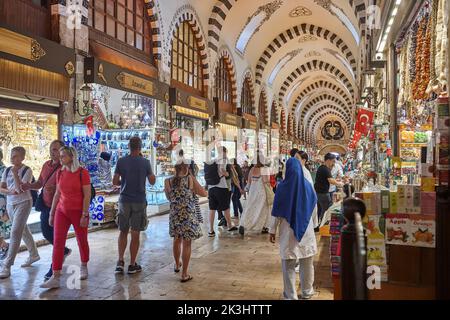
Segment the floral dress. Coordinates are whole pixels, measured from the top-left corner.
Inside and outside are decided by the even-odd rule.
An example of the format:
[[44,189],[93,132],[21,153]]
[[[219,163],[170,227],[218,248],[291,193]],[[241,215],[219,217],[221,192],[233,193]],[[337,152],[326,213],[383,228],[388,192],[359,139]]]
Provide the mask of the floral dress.
[[201,237],[202,233],[198,216],[196,210],[194,195],[193,191],[189,189],[189,177],[188,176],[181,178],[179,187],[174,188],[172,185],[174,180],[170,179],[170,185],[171,189],[169,193],[170,206],[169,223],[169,233],[171,237],[181,238],[188,240],[195,240]]

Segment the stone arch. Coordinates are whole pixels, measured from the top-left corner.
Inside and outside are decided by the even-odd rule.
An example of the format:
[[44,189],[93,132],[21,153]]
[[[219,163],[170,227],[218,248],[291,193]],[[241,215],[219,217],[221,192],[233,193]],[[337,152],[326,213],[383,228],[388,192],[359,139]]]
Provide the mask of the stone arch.
[[216,68],[220,60],[220,59],[224,58],[228,68],[230,74],[232,85],[232,102],[235,108],[237,108],[238,104],[237,96],[238,97],[237,89],[236,70],[234,60],[232,55],[229,50],[226,46],[223,46],[219,51],[219,53],[216,58],[216,60],[214,66],[212,70],[211,87],[212,88],[214,87],[213,83],[214,83],[216,75]]
[[346,148],[343,146],[339,144],[328,144],[324,146],[319,150],[319,155],[324,155],[329,152],[337,152],[343,155],[344,154],[346,154]]
[[255,101],[256,101],[255,96],[255,90],[254,86],[253,75],[250,69],[247,69],[244,73],[241,81],[239,87],[240,89],[238,93],[238,100],[239,108],[241,107],[240,102],[242,89],[245,81],[248,79],[250,87],[252,104],[253,108],[257,109],[256,108]]
[[177,28],[184,22],[187,22],[192,28],[195,35],[200,52],[200,56],[202,61],[203,75],[203,83],[205,94],[208,95],[209,91],[209,54],[206,48],[206,43],[204,33],[197,14],[195,10],[191,5],[187,4],[188,5],[184,5],[177,10],[171,23],[166,45],[167,45],[166,49],[163,53],[167,55],[167,60],[169,69],[170,71],[171,55],[171,41]]
[[284,96],[293,82],[304,74],[314,71],[318,69],[325,71],[335,76],[341,80],[347,88],[352,96],[354,96],[355,92],[353,88],[352,83],[345,75],[342,71],[333,65],[323,61],[319,60],[312,60],[302,65],[292,72],[286,79],[280,89],[280,102],[284,101],[283,100]]
[[218,46],[220,39],[220,33],[225,20],[228,13],[237,1],[238,0],[218,0],[213,7],[208,23],[208,47],[214,52],[218,52]]
[[145,10],[147,18],[151,28],[152,34],[153,58],[157,67],[161,63],[162,57],[162,43],[163,37],[160,35],[164,35],[162,22],[160,18],[160,11],[158,2],[154,0],[144,0]]
[[261,101],[261,99],[263,99],[264,105],[264,119],[262,119],[258,118],[261,120],[266,124],[268,124],[269,118],[268,113],[269,108],[268,107],[268,99],[266,91],[267,90],[263,87],[261,87],[260,96],[259,94],[258,101],[258,117],[260,117],[260,108],[259,108]]
[[357,73],[357,63],[355,57],[346,43],[336,34],[324,28],[308,24],[305,23],[291,28],[281,33],[275,38],[272,41],[267,47],[259,59],[256,68],[256,84],[260,83],[266,66],[271,57],[285,44],[295,38],[305,34],[319,37],[329,41],[340,50],[351,66],[355,76]]
[[321,80],[312,84],[307,87],[299,94],[294,103],[294,106],[297,106],[304,97],[308,94],[316,90],[323,89],[321,88],[329,89],[336,92],[339,96],[343,97],[348,105],[352,105],[352,100],[348,93],[343,90],[338,86],[328,81]]

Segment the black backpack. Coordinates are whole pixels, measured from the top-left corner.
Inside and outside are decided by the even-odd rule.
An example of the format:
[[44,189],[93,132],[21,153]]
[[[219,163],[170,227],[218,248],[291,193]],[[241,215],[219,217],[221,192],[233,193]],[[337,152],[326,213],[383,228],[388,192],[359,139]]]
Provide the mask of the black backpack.
[[218,166],[216,162],[209,164],[205,162],[204,165],[205,180],[207,185],[211,186],[212,185],[216,185],[220,183],[221,176],[220,178],[218,171]]
[[[37,199],[38,197],[38,191],[36,190],[30,190],[32,198],[32,205],[34,208]],[[27,166],[26,165],[24,169],[22,172],[21,179],[23,179],[23,178],[26,173],[30,168]],[[8,176],[9,172],[10,171],[12,167],[8,167],[6,170],[6,177]],[[36,181],[33,175],[32,178],[31,183],[35,183]]]

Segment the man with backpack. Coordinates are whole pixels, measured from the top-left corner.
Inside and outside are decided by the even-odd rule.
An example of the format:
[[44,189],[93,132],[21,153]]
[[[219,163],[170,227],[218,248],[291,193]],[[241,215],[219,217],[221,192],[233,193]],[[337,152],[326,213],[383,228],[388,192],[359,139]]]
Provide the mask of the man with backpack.
[[227,183],[227,178],[230,177],[230,170],[227,170],[227,166],[229,166],[227,158],[227,149],[224,147],[218,147],[219,157],[211,163],[205,163],[205,179],[208,186],[208,193],[210,214],[209,217],[210,226],[209,237],[214,237],[215,235],[214,227],[215,211],[224,211],[225,217],[229,231],[233,231],[237,230],[237,226],[232,226],[230,214],[230,199],[231,195]]
[[11,161],[12,166],[8,168],[4,171],[1,179],[0,192],[7,196],[7,210],[12,222],[12,228],[10,238],[10,245],[7,257],[3,265],[0,270],[0,279],[2,279],[10,277],[10,269],[13,264],[19,249],[21,240],[23,239],[29,252],[29,258],[20,266],[29,268],[32,264],[40,259],[36,245],[31,233],[27,225],[27,221],[33,204],[33,199],[30,191],[25,191],[21,188],[23,184],[32,182],[32,169],[23,164],[25,157],[26,151],[23,147],[19,146],[11,149]]

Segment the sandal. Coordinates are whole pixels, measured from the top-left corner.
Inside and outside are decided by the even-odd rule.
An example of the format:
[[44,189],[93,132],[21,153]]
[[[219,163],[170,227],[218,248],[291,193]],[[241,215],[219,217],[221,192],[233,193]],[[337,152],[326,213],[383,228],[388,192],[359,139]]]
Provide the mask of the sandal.
[[180,267],[181,269],[182,265],[181,263],[180,266],[177,268],[176,264],[174,264],[174,272],[176,273],[180,272]]
[[188,282],[189,281],[193,279],[194,278],[190,275],[188,275],[188,277],[183,279],[183,277],[180,281],[183,283]]

